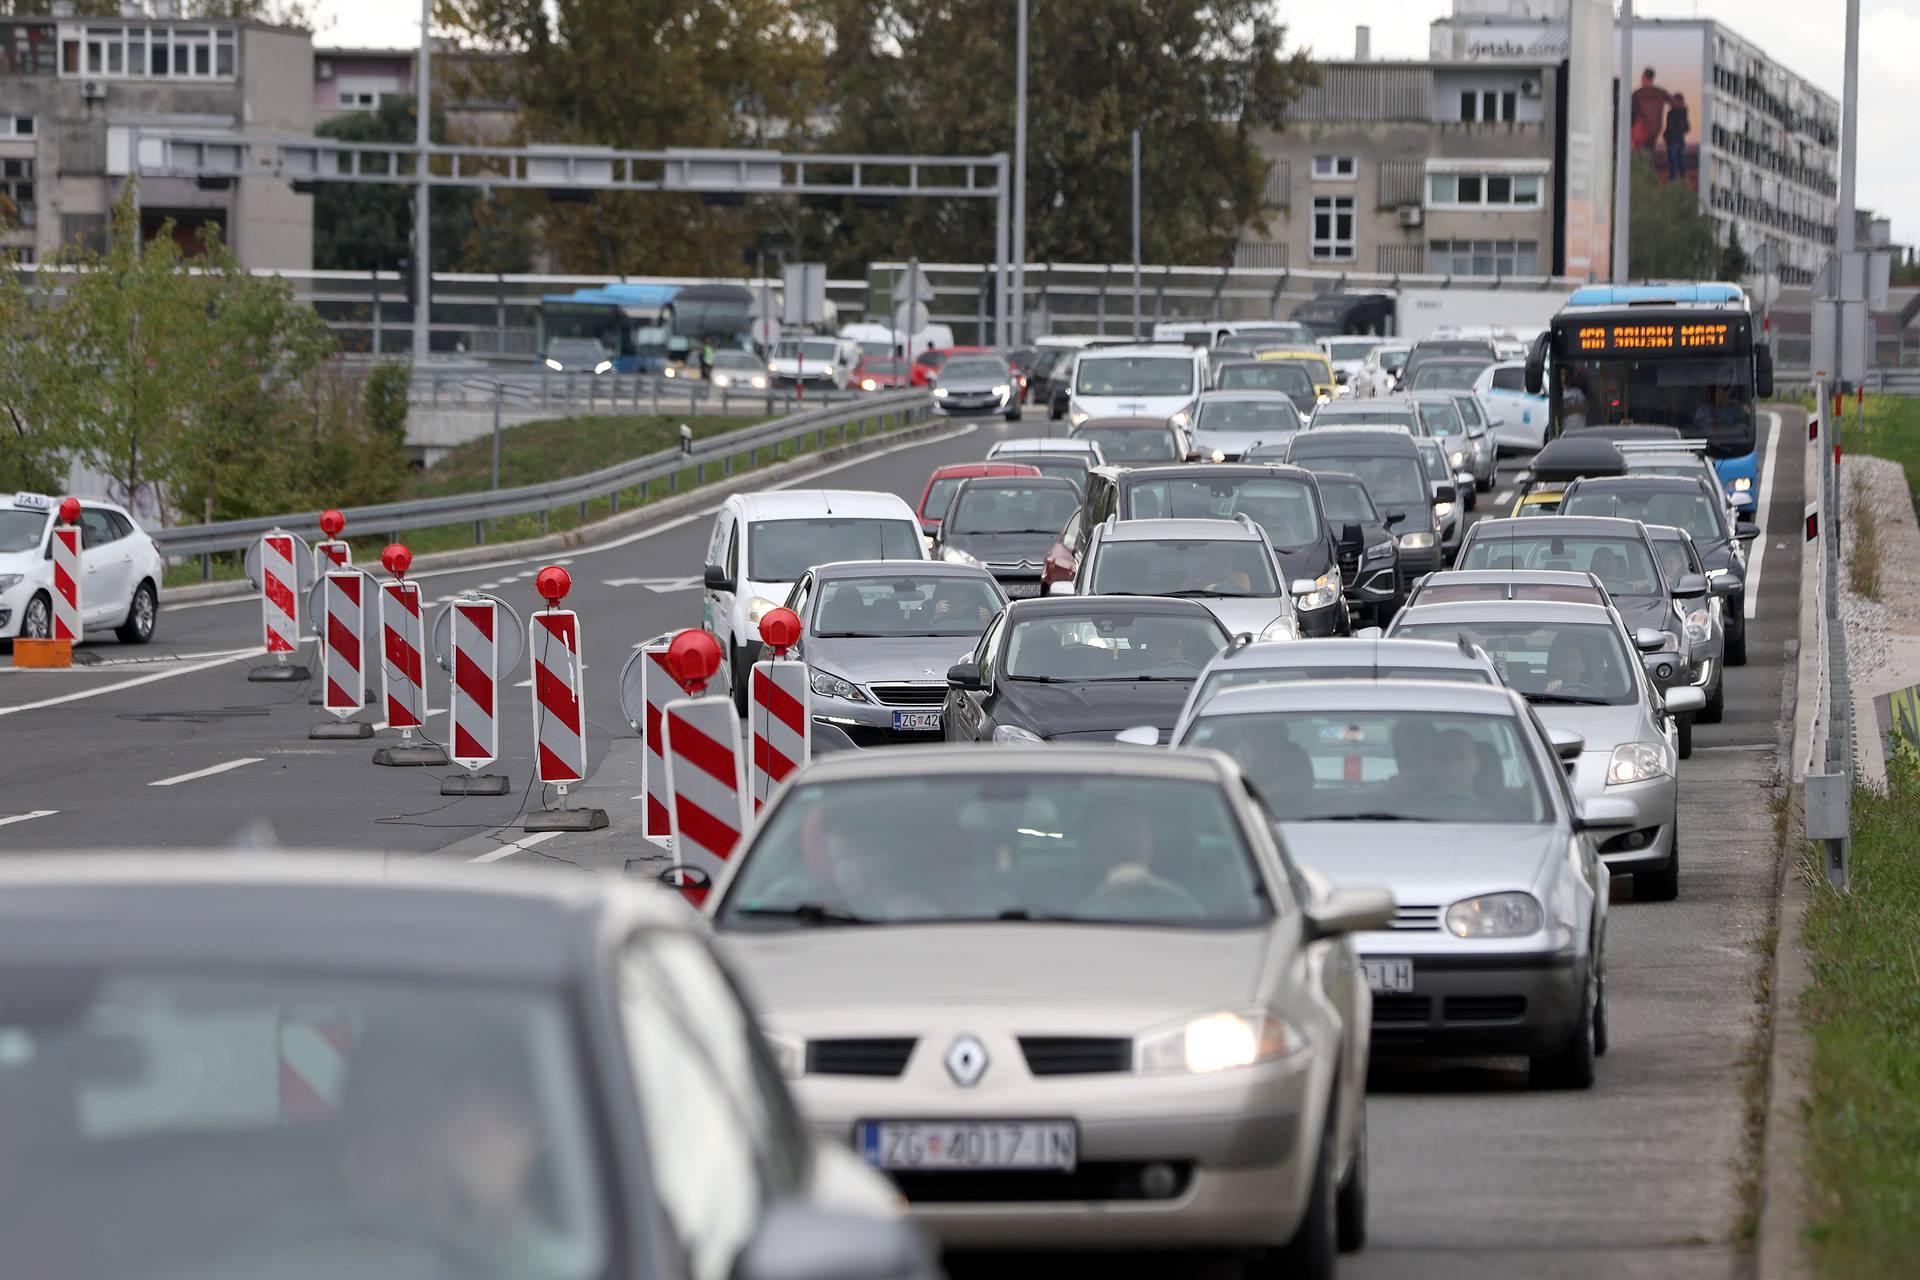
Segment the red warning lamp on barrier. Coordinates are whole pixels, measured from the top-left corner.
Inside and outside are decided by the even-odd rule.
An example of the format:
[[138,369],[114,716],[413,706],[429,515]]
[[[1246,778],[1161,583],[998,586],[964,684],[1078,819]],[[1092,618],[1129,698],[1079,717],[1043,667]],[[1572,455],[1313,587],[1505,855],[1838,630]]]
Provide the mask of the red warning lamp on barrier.
[[404,544],[394,543],[384,549],[381,556],[381,564],[397,579],[403,579],[412,562],[411,552]]
[[549,608],[558,608],[559,602],[569,594],[571,589],[571,576],[563,567],[555,565],[541,569],[535,579],[536,592],[547,601]]
[[60,522],[68,524],[78,524],[81,512],[81,505],[78,499],[73,497],[65,497],[58,507],[58,515]]
[[774,654],[775,658],[784,658],[787,652],[798,640],[801,630],[801,623],[796,613],[788,608],[780,607],[769,611],[762,619],[759,625],[761,638]]
[[329,509],[322,512],[319,518],[319,526],[328,539],[337,538],[343,529],[345,523],[343,514],[338,509]]
[[712,634],[702,629],[688,629],[677,634],[669,644],[667,659],[672,674],[691,696],[697,698],[705,695],[707,684],[719,670],[722,654],[719,642]]

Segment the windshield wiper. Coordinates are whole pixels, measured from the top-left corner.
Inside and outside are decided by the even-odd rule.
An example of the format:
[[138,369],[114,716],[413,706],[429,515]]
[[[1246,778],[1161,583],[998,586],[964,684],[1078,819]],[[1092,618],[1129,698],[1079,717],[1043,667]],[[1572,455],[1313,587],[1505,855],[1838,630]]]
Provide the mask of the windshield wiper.
[[1382,811],[1370,811],[1355,813],[1322,815],[1301,821],[1326,822],[1427,822],[1433,819],[1413,815]]
[[1605,698],[1592,696],[1546,693],[1522,693],[1529,702],[1551,705],[1611,705]]
[[1071,683],[1084,683],[1081,678],[1056,677],[1039,675],[1009,675],[1008,679],[1027,682],[1058,684]]
[[805,902],[786,906],[753,905],[736,908],[732,914],[743,917],[791,919],[807,925],[867,925],[875,922],[859,915],[820,903]]
[[1191,683],[1198,677],[1194,676],[1178,676],[1144,674],[1138,675],[1095,677],[1089,679],[1089,683],[1134,682],[1172,682]]
[[816,633],[816,638],[820,639],[839,638],[894,638],[905,633],[884,633],[849,631],[841,632],[822,632]]

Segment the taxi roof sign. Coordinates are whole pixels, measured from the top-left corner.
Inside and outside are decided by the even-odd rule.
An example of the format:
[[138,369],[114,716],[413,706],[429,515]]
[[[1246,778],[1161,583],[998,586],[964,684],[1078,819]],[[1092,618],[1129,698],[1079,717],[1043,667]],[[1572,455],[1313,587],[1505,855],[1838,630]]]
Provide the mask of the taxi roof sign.
[[17,508],[44,510],[50,510],[52,506],[52,501],[47,495],[22,491],[14,494],[13,505]]

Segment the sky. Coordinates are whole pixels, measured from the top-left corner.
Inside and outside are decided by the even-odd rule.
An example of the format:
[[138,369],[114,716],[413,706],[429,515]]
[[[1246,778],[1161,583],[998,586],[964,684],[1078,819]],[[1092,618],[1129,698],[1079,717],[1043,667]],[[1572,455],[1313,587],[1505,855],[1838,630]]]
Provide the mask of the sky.
[[[1920,0],[1862,0],[1858,204],[1892,218],[1895,242],[1920,242],[1920,167],[1910,163],[1910,128],[1899,123],[1914,110],[1906,79],[1913,74],[1913,54],[1920,49]],[[1635,0],[1636,17],[1716,19],[1838,98],[1842,90],[1844,51],[1842,0]],[[1326,57],[1352,57],[1355,25],[1370,25],[1374,58],[1421,58],[1428,52],[1428,22],[1451,11],[1451,0],[1278,0],[1281,17],[1289,26],[1291,39]],[[418,43],[417,10],[388,0],[319,0],[319,44],[389,47]]]

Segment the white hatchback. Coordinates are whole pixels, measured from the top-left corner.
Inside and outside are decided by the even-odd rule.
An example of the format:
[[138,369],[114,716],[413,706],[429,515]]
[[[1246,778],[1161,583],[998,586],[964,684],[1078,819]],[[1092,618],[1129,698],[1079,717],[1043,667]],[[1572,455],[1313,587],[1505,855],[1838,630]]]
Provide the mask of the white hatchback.
[[[83,636],[111,628],[123,643],[143,644],[153,638],[165,565],[154,543],[120,506],[95,499],[81,499],[81,616]],[[25,492],[0,498],[0,638],[49,638],[52,634],[54,575],[51,532],[58,500],[45,495]]]

